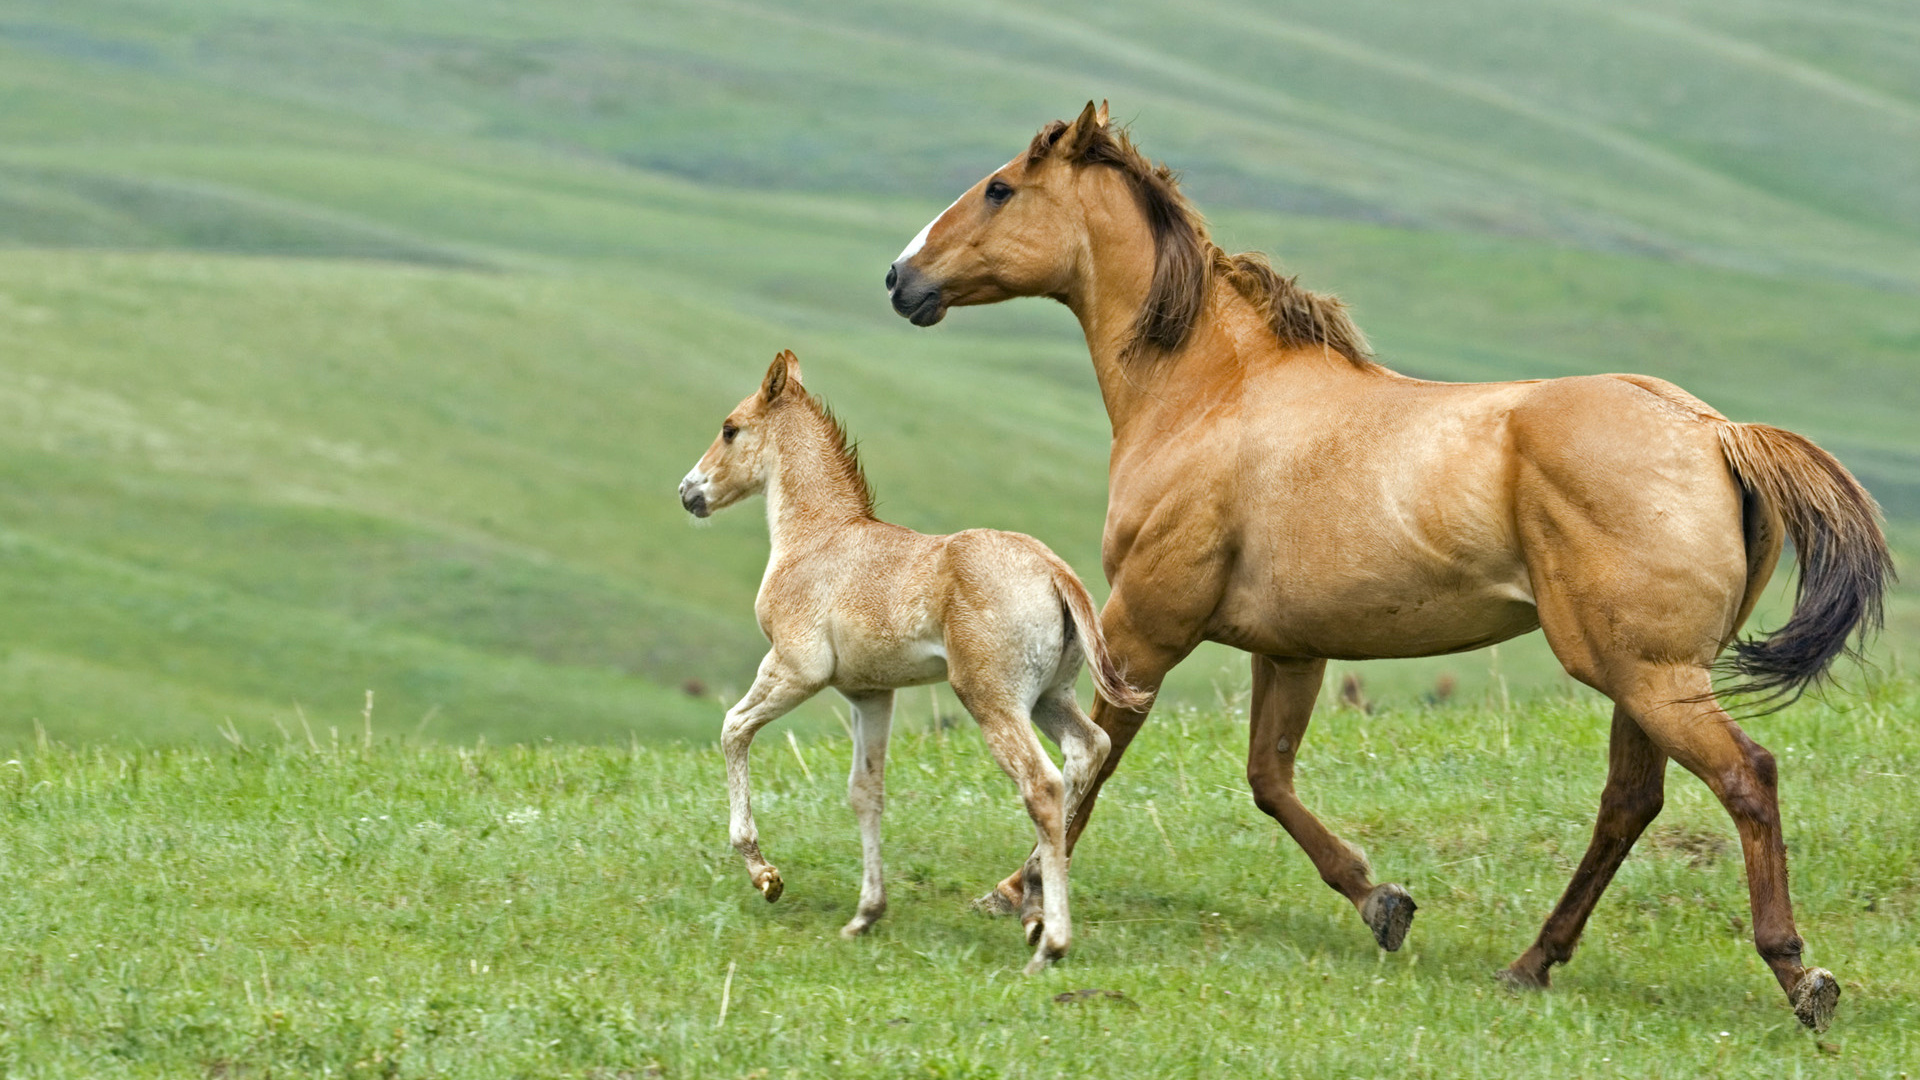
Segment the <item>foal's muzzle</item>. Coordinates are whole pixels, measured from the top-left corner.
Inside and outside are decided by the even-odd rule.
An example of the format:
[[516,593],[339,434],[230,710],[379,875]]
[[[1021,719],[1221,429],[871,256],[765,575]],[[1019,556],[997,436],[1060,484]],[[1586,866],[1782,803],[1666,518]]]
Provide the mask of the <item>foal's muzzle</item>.
[[680,483],[679,494],[683,507],[696,518],[707,518],[711,512],[706,495],[702,488],[702,483],[690,474]]
[[940,287],[903,259],[892,264],[885,279],[892,305],[896,312],[918,326],[930,326],[940,321],[945,312]]

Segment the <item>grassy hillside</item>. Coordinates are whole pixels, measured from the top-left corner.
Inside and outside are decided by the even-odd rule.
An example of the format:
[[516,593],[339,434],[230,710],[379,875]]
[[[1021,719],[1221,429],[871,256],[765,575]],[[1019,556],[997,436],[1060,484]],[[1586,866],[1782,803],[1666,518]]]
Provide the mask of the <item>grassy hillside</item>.
[[1075,949],[1063,964],[1028,980],[1018,926],[969,912],[966,902],[1026,851],[1031,835],[1012,790],[971,729],[903,731],[895,738],[886,824],[890,912],[865,940],[838,938],[857,896],[858,838],[842,794],[847,742],[765,740],[756,755],[759,827],[788,885],[778,905],[761,902],[726,843],[721,761],[713,748],[550,746],[487,748],[302,736],[215,750],[31,747],[0,770],[0,910],[11,933],[0,955],[0,1070],[31,1077],[844,1077],[1011,1078],[1101,1076],[1667,1077],[1896,1076],[1919,1056],[1920,954],[1911,931],[1920,899],[1920,852],[1906,823],[1920,814],[1919,755],[1893,732],[1920,704],[1912,681],[1882,683],[1844,710],[1805,708],[1751,726],[1779,755],[1797,918],[1811,961],[1835,970],[1844,988],[1836,1025],[1817,1039],[1799,1028],[1750,944],[1737,838],[1702,784],[1671,769],[1666,810],[1625,865],[1550,994],[1510,996],[1490,976],[1528,944],[1587,841],[1604,769],[1604,714],[1592,702],[1547,698],[1500,708],[1402,709],[1326,716],[1300,769],[1302,795],[1421,904],[1406,948],[1384,955],[1354,914],[1243,791],[1238,718],[1188,710],[1146,730],[1074,861]]
[[[704,736],[759,654],[750,608],[765,539],[751,508],[691,531],[670,491],[775,350],[790,346],[862,440],[886,516],[928,531],[986,524],[1034,532],[1095,578],[1106,432],[1076,329],[1063,310],[1037,301],[956,315],[936,331],[915,331],[888,311],[877,282],[899,244],[957,191],[1088,96],[1109,96],[1149,150],[1180,165],[1226,244],[1274,251],[1311,284],[1349,297],[1389,365],[1434,378],[1503,378],[1628,369],[1674,378],[1732,414],[1802,429],[1842,454],[1899,518],[1920,521],[1920,182],[1920,22],[1898,5],[1697,3],[1656,13],[1585,4],[1348,5],[1336,11],[1218,3],[1164,15],[1144,4],[1030,13],[1006,5],[672,5],[195,3],[9,4],[0,34],[0,733],[143,739],[358,725],[367,688],[380,731],[504,739]],[[1486,655],[1364,668],[1377,696],[1409,700],[1447,669],[1467,691],[1557,678],[1537,638]],[[1229,699],[1245,681],[1243,660],[1210,650],[1178,673],[1176,697]],[[1887,656],[1920,639],[1920,605],[1902,599]]]

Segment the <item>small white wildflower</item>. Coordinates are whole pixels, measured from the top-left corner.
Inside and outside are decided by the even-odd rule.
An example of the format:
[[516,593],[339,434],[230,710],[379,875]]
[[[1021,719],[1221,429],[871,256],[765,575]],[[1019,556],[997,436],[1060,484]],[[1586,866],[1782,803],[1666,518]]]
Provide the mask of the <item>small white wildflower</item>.
[[508,824],[516,826],[530,825],[539,820],[542,813],[539,808],[528,806],[510,812],[506,815],[505,819]]
[[412,826],[415,832],[436,832],[444,830],[445,826],[438,822],[431,820],[424,820]]

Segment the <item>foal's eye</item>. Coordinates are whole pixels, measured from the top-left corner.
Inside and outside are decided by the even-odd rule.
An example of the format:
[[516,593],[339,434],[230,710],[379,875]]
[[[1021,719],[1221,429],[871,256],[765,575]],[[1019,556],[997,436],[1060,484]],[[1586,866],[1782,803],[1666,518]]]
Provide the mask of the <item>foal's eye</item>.
[[739,433],[739,428],[729,421],[722,424],[722,437],[723,441],[729,444],[733,442]]
[[996,206],[1004,204],[1014,192],[1013,188],[1003,181],[996,179],[989,183],[983,195],[989,204]]

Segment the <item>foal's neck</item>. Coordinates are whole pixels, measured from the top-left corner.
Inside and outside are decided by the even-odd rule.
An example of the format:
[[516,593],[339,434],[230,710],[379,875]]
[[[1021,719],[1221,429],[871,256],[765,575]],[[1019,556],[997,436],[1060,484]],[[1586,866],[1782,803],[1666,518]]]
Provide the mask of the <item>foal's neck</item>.
[[832,421],[806,404],[788,405],[788,415],[782,416],[773,431],[774,462],[766,492],[772,553],[776,559],[783,550],[827,539],[859,523],[872,520],[871,502],[861,470]]

